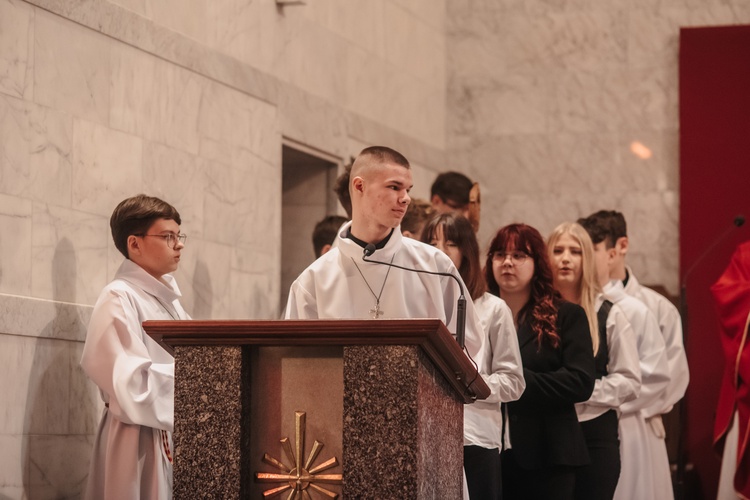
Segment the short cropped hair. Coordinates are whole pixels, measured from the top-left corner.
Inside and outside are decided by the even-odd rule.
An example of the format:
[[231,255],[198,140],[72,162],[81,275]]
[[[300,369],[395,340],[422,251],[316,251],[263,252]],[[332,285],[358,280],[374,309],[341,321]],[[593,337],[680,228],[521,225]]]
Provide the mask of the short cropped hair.
[[612,210],[601,210],[585,218],[581,218],[577,222],[586,229],[595,245],[604,241],[606,248],[613,248],[619,238],[627,237],[627,227],[625,219],[622,213]]
[[[410,166],[409,162],[404,155],[395,150],[385,146],[372,146],[364,149],[358,155],[357,159],[368,156],[373,158],[380,163],[390,163],[398,165],[410,170]],[[358,163],[356,159],[354,163]]]
[[342,216],[336,215],[328,215],[316,224],[313,233],[313,244],[316,258],[322,256],[322,250],[325,245],[331,245],[335,240],[337,231],[348,219]]
[[124,200],[114,209],[110,219],[110,226],[115,246],[125,257],[129,258],[127,244],[129,235],[145,235],[157,219],[162,219],[174,220],[179,226],[182,221],[177,210],[171,205],[158,198],[148,196],[143,193]]
[[431,197],[437,195],[445,202],[451,202],[458,207],[462,207],[468,205],[470,201],[470,192],[474,184],[467,176],[458,172],[451,171],[439,174],[431,187]]

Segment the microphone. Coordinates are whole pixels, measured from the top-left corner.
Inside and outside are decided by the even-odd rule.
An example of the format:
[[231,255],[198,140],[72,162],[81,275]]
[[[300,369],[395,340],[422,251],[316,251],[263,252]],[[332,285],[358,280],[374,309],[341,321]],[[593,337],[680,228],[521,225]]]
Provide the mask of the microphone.
[[456,340],[461,349],[464,350],[465,340],[466,302],[463,285],[458,277],[451,273],[446,272],[432,271],[408,268],[392,263],[368,259],[371,255],[375,252],[376,248],[374,244],[370,243],[365,248],[363,254],[363,261],[373,263],[385,265],[412,272],[429,274],[450,277],[454,279],[458,285],[460,290],[460,295],[457,304]]

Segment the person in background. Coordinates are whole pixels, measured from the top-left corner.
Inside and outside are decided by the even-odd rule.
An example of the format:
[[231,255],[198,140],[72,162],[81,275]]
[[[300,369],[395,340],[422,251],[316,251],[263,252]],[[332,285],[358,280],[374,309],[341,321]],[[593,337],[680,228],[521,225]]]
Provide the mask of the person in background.
[[617,234],[605,220],[594,218],[577,220],[586,230],[594,243],[595,258],[597,270],[600,274],[604,297],[622,309],[636,337],[641,375],[641,389],[638,397],[621,405],[619,424],[621,471],[614,498],[618,500],[628,500],[637,498],[673,499],[672,489],[660,496],[655,494],[664,468],[669,468],[665,453],[661,460],[656,460],[650,443],[654,434],[646,419],[647,409],[658,406],[670,381],[669,369],[664,341],[656,319],[645,304],[626,293],[622,281],[613,277],[619,253],[616,247]]
[[594,390],[588,401],[576,404],[576,410],[587,444],[591,463],[576,469],[575,496],[576,500],[609,500],[613,498],[620,474],[620,449],[618,433],[618,412],[620,405],[637,397],[640,392],[641,377],[635,336],[621,309],[603,298],[600,287],[606,283],[607,278],[600,282],[595,262],[593,245],[587,232],[579,224],[568,222],[559,225],[549,237],[547,246],[552,267],[554,287],[567,301],[581,305],[586,312],[592,336],[596,367],[596,380]]
[[337,215],[329,215],[317,223],[314,229],[312,237],[316,259],[330,250],[334,241],[335,241],[338,229],[349,220],[344,217]]
[[480,208],[481,200],[479,186],[462,173],[450,171],[439,174],[431,186],[431,203],[435,213],[449,213],[454,212],[465,217],[470,221],[475,232],[479,230],[480,217],[481,213]]
[[741,498],[750,498],[750,451],[747,446],[750,417],[750,351],[747,340],[750,324],[750,242],[745,242],[736,249],[727,268],[711,288],[719,316],[721,332],[721,343],[726,359],[726,363],[720,390],[713,436],[715,450],[723,455],[717,500],[733,500]]
[[145,320],[168,320],[191,319],[180,304],[180,291],[171,273],[177,270],[186,238],[180,231],[181,218],[176,209],[160,199],[139,194],[121,202],[112,213],[110,224],[115,245],[125,258],[112,281],[102,291],[93,310],[82,354],[81,365],[86,374],[99,388],[105,406],[95,439],[86,493],[86,499],[163,500],[172,499],[172,481],[174,406],[174,361],[172,355],[146,334],[141,325]]
[[521,360],[512,313],[503,300],[487,292],[480,261],[478,242],[470,222],[462,216],[450,213],[437,215],[426,224],[421,240],[438,248],[449,256],[461,275],[484,329],[486,349],[482,359],[475,359],[482,372],[488,373],[495,384],[491,385],[493,392],[489,398],[464,407],[464,466],[470,498],[492,500],[501,498],[502,490],[500,453],[502,445],[502,419],[501,404],[516,400],[521,396],[525,386],[521,365]]
[[408,207],[405,215],[401,223],[401,229],[404,236],[418,240],[422,239],[423,229],[426,223],[433,215],[433,210],[431,204],[424,200],[420,199],[413,199]]
[[503,299],[511,309],[516,327],[521,352],[526,389],[519,400],[505,404],[504,447],[502,454],[503,496],[508,499],[573,499],[576,468],[590,463],[586,442],[576,415],[575,404],[589,400],[595,385],[595,369],[592,340],[587,317],[582,307],[564,300],[553,290],[553,278],[544,240],[537,230],[525,224],[511,224],[500,229],[492,240],[487,256],[485,273],[489,291]]

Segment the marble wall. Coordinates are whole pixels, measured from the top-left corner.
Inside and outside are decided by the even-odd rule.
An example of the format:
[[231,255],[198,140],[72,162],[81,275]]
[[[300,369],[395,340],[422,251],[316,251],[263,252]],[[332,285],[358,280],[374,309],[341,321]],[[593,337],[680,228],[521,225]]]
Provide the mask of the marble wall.
[[196,318],[274,318],[279,314],[280,279],[282,144],[299,144],[343,161],[366,145],[387,144],[404,152],[415,163],[415,176],[423,182],[415,191],[425,196],[434,171],[442,167],[446,116],[445,0],[419,0],[312,0],[303,5],[278,7],[273,0],[0,0],[0,361],[0,498],[75,498],[81,495],[100,406],[96,390],[80,370],[78,362],[92,305],[123,259],[112,246],[107,219],[121,199],[143,191],[163,198],[178,207],[188,239],[178,276],[185,308]]
[[[576,219],[600,209],[618,209],[627,218],[631,249],[627,258],[642,282],[662,285],[674,295],[678,292],[678,200],[679,179],[678,52],[680,27],[750,23],[750,4],[744,0],[637,0],[623,3],[615,0],[502,0],[491,2],[456,0],[447,3],[448,104],[447,147],[453,168],[466,170],[482,184],[483,204],[481,238],[487,243],[499,226],[516,221],[528,222],[546,235],[560,222]],[[651,152],[644,160],[632,152],[638,142]]]

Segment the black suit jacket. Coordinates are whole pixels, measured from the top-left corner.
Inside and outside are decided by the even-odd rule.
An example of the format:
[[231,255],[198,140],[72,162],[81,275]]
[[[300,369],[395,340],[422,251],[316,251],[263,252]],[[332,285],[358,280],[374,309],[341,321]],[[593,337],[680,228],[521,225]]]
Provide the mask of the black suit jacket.
[[526,469],[536,469],[553,465],[579,466],[589,463],[588,450],[575,411],[574,403],[588,400],[593,391],[595,380],[595,368],[592,343],[586,314],[580,306],[564,301],[559,301],[557,327],[561,341],[557,349],[544,342],[540,350],[535,337],[527,321],[520,325],[517,333],[521,352],[526,388],[520,399],[507,405],[511,443],[515,458],[519,465]]

